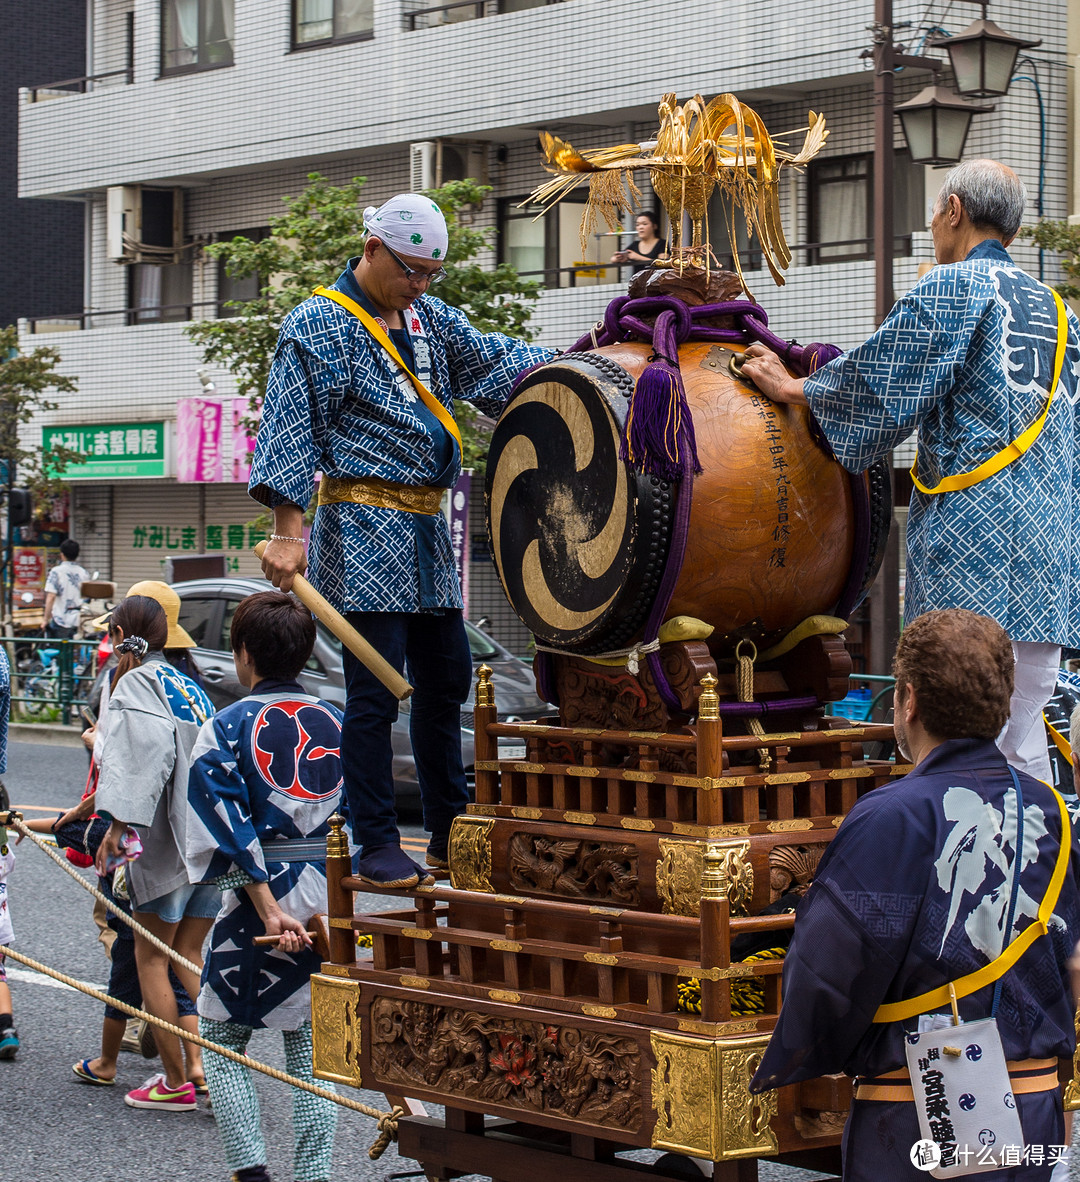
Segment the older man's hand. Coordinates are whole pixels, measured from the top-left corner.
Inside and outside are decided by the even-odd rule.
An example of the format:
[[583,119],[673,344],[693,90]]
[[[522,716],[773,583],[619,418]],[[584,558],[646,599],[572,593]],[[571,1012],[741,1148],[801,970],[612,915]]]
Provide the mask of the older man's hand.
[[270,540],[262,556],[261,563],[264,574],[276,588],[287,592],[291,589],[295,575],[305,572],[307,564],[304,546],[301,542],[290,541]]
[[744,354],[742,372],[764,395],[774,402],[801,405],[806,405],[807,401],[803,392],[803,381],[790,375],[777,354],[763,344],[756,342],[749,346]]

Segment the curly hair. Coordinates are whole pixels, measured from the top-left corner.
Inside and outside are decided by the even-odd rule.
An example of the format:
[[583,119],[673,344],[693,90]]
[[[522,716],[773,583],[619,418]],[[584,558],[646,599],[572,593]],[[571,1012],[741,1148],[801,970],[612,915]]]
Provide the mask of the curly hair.
[[922,725],[930,735],[939,740],[970,738],[996,739],[1009,716],[1014,680],[1014,657],[1010,641],[1004,630],[994,620],[960,608],[926,612],[904,628],[894,657],[893,670],[899,694],[903,695],[906,684],[915,688]]

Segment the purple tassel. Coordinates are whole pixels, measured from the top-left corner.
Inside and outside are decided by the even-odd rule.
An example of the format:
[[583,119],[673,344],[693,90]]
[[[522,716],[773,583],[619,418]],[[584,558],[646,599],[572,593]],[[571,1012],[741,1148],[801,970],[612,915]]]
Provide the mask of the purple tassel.
[[654,353],[649,363],[638,379],[629,406],[619,457],[639,472],[674,482],[682,479],[687,472],[700,473],[693,422],[678,364],[674,313],[662,312],[656,322],[653,335]]

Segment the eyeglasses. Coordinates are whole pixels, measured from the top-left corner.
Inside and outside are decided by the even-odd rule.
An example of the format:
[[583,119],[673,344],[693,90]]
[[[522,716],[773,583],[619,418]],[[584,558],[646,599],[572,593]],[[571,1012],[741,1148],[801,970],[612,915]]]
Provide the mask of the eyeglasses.
[[439,267],[435,272],[426,272],[415,269],[407,265],[401,257],[384,241],[380,239],[381,244],[401,269],[406,279],[410,283],[421,284],[437,284],[446,276],[445,268]]

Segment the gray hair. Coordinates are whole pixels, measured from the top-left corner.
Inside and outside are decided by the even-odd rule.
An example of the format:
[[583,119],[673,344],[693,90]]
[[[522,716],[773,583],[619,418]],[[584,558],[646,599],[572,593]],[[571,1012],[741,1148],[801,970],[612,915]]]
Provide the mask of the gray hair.
[[935,212],[940,212],[951,195],[956,195],[972,224],[978,227],[988,227],[998,232],[1003,239],[1009,239],[1017,233],[1021,225],[1027,196],[1025,187],[1015,172],[995,161],[987,159],[976,159],[958,164],[948,172],[935,203]]

